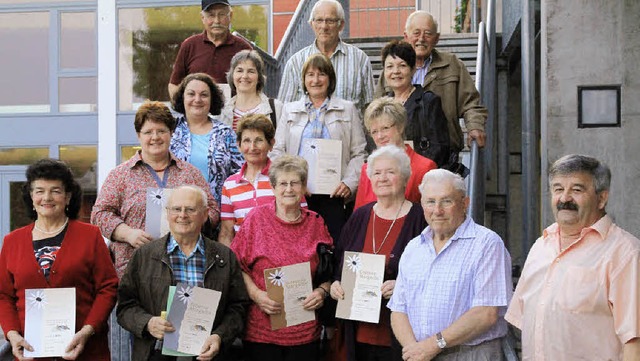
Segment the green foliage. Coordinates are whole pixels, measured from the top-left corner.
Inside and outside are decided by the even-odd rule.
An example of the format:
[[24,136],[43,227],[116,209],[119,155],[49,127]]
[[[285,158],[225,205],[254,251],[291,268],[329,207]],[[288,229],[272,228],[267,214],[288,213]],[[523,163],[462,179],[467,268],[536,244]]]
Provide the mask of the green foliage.
[[465,19],[467,11],[468,1],[469,0],[461,0],[461,1],[460,5],[456,7],[456,14],[454,18],[454,31],[457,33],[461,33],[463,29]]

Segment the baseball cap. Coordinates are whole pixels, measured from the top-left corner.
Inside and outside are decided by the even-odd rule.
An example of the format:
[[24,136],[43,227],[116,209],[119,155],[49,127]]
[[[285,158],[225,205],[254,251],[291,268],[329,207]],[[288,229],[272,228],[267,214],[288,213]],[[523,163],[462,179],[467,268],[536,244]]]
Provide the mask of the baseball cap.
[[212,5],[219,4],[223,4],[229,6],[230,6],[230,4],[228,0],[202,0],[202,10],[205,10]]

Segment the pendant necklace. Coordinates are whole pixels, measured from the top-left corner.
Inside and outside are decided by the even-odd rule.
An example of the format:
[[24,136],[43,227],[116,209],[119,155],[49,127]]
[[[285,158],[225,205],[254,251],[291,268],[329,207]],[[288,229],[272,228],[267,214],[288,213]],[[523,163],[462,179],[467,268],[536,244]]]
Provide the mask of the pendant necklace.
[[406,200],[403,200],[403,201],[396,214],[391,225],[387,231],[381,243],[379,248],[376,250],[375,224],[376,218],[376,214],[374,209],[373,211],[373,219],[372,230],[373,246],[373,250],[374,254],[378,254],[382,248],[388,237],[396,222],[400,212]]

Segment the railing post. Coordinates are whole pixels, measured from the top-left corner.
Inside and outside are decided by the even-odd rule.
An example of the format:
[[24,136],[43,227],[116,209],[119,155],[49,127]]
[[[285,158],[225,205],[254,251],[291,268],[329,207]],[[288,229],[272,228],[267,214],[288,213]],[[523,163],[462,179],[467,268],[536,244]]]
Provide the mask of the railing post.
[[477,171],[483,169],[483,159],[481,150],[478,146],[477,141],[472,141],[470,160],[470,167],[471,171],[469,177],[469,195],[470,199],[469,214],[477,224],[484,225],[485,192],[484,187],[484,171]]

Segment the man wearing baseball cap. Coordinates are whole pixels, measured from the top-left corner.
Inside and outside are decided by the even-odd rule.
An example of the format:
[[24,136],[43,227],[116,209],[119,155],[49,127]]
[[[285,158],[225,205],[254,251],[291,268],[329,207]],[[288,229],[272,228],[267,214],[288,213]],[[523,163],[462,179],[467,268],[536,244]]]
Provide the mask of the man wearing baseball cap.
[[201,18],[204,28],[203,33],[194,35],[184,40],[180,47],[176,58],[168,87],[171,98],[177,90],[180,83],[186,75],[199,72],[207,73],[218,83],[226,83],[226,73],[228,72],[231,58],[238,52],[245,49],[253,49],[247,41],[230,33],[229,29],[232,18],[232,9],[228,0],[202,0],[202,7]]

